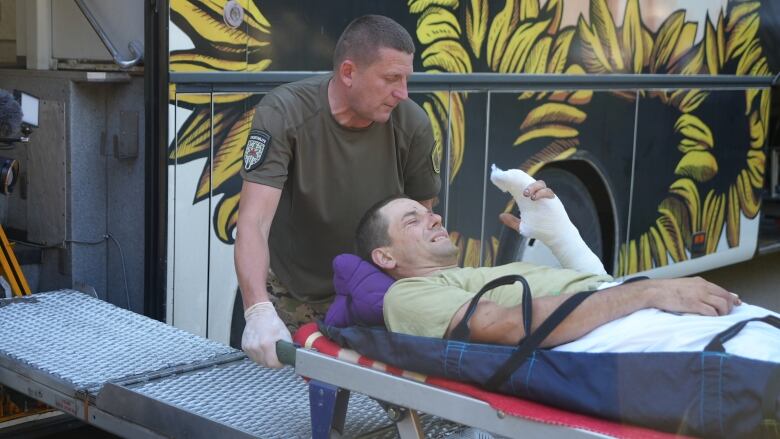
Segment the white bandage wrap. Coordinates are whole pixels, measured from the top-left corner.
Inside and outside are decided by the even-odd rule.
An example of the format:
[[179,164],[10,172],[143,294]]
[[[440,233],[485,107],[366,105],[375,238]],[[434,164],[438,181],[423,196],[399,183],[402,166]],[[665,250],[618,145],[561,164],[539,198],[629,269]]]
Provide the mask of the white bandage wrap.
[[517,203],[521,216],[519,232],[526,237],[537,239],[544,243],[558,260],[563,268],[573,269],[578,271],[597,274],[606,274],[604,266],[583,240],[577,229],[571,222],[559,197],[552,199],[542,198],[535,201],[523,195],[524,189],[537,180],[519,169],[502,170],[493,165],[491,175],[491,181],[500,189],[511,194]]
[[266,367],[279,368],[283,366],[278,360],[276,353],[276,341],[281,340],[292,342],[291,334],[280,318],[271,302],[258,302],[246,309],[244,313],[246,324],[242,338],[242,349],[253,361]]

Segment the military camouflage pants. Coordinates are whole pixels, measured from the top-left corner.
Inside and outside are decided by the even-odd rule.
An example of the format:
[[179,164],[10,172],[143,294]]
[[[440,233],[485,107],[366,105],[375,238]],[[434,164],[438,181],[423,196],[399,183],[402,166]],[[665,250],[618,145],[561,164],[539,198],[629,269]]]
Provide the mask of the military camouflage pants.
[[314,321],[317,319],[323,319],[332,301],[320,303],[307,303],[295,298],[269,269],[267,288],[270,300],[274,305],[279,316],[293,334],[303,324]]

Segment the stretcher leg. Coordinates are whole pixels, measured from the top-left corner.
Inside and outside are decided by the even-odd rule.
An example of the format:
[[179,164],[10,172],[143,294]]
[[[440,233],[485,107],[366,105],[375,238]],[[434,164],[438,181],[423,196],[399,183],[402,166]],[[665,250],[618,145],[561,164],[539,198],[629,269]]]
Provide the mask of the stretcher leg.
[[420,439],[424,437],[422,425],[418,412],[400,406],[376,399],[376,400],[385,411],[389,419],[393,421],[399,433],[400,439]]
[[327,439],[331,437],[331,432],[334,431],[340,435],[343,433],[350,392],[347,390],[322,382],[312,379],[309,383],[310,415],[311,415],[312,435],[313,439]]
[[396,426],[401,439],[421,439],[425,437],[424,434],[421,420],[418,412],[414,410],[407,410],[401,420],[396,422]]

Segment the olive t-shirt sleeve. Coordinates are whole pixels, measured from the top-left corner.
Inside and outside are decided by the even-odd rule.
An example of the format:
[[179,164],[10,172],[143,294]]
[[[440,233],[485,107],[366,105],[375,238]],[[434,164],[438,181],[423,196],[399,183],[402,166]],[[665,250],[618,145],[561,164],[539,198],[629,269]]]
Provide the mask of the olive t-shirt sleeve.
[[[469,302],[484,285],[493,280],[511,274],[520,274],[527,280],[534,298],[567,294],[596,289],[600,284],[613,280],[609,275],[595,275],[572,270],[540,266],[523,262],[516,262],[496,267],[466,268],[453,268],[431,276],[401,279],[393,284],[385,296],[383,304],[383,312],[386,326],[392,331],[407,334],[440,338],[444,336],[454,315],[465,303]],[[481,300],[493,302],[504,307],[510,307],[522,304],[522,286],[518,283],[495,288],[487,292]]]
[[466,303],[470,301],[474,294],[457,287],[428,281],[420,278],[406,278],[398,281],[391,286],[384,298],[383,311],[386,326],[390,331],[413,335],[438,338],[443,338],[455,313]]
[[413,135],[404,174],[404,194],[416,200],[427,200],[437,196],[440,189],[440,168],[439,157],[433,157],[435,141],[429,119],[422,113],[423,117]]
[[276,109],[270,106],[260,104],[256,108],[251,130],[259,130],[267,132],[270,136],[270,141],[268,145],[268,151],[263,162],[254,169],[247,171],[242,165],[241,175],[244,180],[282,189],[287,178],[289,165],[293,156],[292,145],[290,145],[286,133],[285,119]]

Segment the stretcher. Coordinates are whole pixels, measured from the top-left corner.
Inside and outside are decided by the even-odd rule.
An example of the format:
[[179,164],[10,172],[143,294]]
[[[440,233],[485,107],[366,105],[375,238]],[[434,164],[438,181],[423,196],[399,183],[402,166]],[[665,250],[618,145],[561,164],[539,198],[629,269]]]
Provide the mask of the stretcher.
[[[540,344],[574,308],[595,291],[585,291],[571,296],[533,330],[530,289],[522,276],[511,275],[492,280],[473,297],[461,321],[446,339],[416,336],[391,332],[376,326],[350,325],[345,327],[323,324],[319,330],[339,346],[352,348],[373,359],[434,376],[478,384],[481,388],[518,396],[574,412],[664,431],[727,439],[738,437],[780,437],[780,363],[777,356],[779,345],[776,331],[780,326],[780,316],[759,307],[745,306],[727,316],[712,319],[698,335],[696,344],[675,345],[678,337],[660,334],[670,349],[618,351],[541,349]],[[509,346],[469,342],[468,320],[482,294],[499,285],[517,281],[523,284],[523,320],[526,336],[515,346]],[[485,400],[504,413],[508,412],[503,404],[513,404],[497,395],[473,389],[465,392]],[[625,318],[626,322],[642,321],[651,326],[658,316],[636,313]],[[725,344],[739,341],[734,350],[748,355],[733,354]],[[689,324],[696,324],[685,316],[671,316]],[[607,337],[621,339],[621,333]],[[554,416],[547,421],[560,422]],[[452,420],[451,415],[437,413]],[[447,388],[449,383],[436,383]],[[743,331],[750,323],[750,330]]]
[[322,335],[313,322],[302,327],[294,336],[295,345],[283,342],[276,344],[280,361],[294,367],[295,373],[309,379],[313,439],[326,438],[343,430],[343,414],[348,407],[349,392],[358,392],[379,400],[396,424],[402,439],[423,437],[420,421],[420,413],[426,413],[504,437],[585,438],[602,437],[662,439],[680,436],[634,426],[625,425],[558,409],[507,395],[490,392],[471,385],[403,370],[369,359],[349,349],[342,348]]
[[[464,436],[461,424],[506,437],[593,437],[666,438],[670,435],[571,413],[516,398],[483,391],[472,386],[403,371],[368,360],[317,335],[313,323],[295,335],[301,347],[277,346],[282,361],[295,367],[273,370],[257,366],[242,352],[117,307],[77,291],[63,290],[10,299],[0,299],[0,323],[6,332],[0,340],[0,383],[83,421],[123,437],[142,438],[303,438],[314,437],[385,438],[396,437],[396,427],[403,438],[424,437],[489,438],[483,435]],[[310,377],[308,386],[299,376]]]

